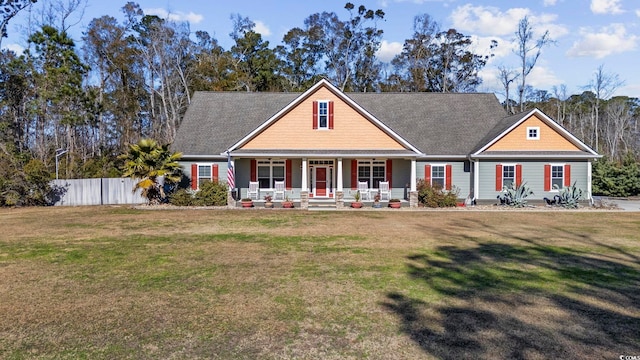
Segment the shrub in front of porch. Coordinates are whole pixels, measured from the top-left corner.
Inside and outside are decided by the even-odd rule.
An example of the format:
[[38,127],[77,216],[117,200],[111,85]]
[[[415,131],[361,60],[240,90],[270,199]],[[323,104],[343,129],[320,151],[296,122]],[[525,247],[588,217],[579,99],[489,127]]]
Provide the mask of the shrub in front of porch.
[[441,186],[433,186],[425,181],[424,179],[418,179],[417,185],[418,199],[421,204],[427,207],[437,208],[438,207],[456,207],[459,190],[455,186],[452,190],[448,191],[443,190]]
[[194,193],[193,190],[187,189],[180,189],[171,195],[169,201],[172,205],[181,206],[223,206],[227,205],[227,199],[228,189],[226,184],[215,182],[206,182],[201,185],[199,190]]

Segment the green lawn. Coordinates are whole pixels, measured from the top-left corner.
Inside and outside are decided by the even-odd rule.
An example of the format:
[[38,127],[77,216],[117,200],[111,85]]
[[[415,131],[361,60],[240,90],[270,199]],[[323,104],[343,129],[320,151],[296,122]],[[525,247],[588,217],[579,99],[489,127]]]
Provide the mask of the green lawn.
[[225,359],[414,359],[418,358],[477,359],[617,358],[621,355],[640,355],[640,217],[637,213],[582,211],[517,212],[505,211],[370,211],[310,212],[295,210],[178,210],[154,211],[115,207],[0,209],[0,359],[220,358]]

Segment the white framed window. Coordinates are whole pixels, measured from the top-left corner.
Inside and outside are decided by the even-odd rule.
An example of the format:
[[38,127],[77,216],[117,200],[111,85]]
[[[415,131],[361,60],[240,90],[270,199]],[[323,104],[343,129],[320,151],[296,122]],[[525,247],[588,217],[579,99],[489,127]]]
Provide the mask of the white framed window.
[[329,102],[327,101],[318,101],[318,129],[329,129]]
[[431,187],[437,187],[441,189],[445,189],[446,179],[446,165],[432,164],[431,167]]
[[510,188],[512,184],[516,181],[516,165],[514,164],[503,164],[502,167],[502,184],[503,188]]
[[358,162],[358,171],[357,175],[359,182],[365,182],[365,181],[369,184],[369,188],[373,188],[375,189],[379,188],[379,183],[386,180],[386,160],[362,160]]
[[527,127],[527,140],[539,140],[540,138],[540,127]]
[[563,188],[564,184],[564,164],[554,165],[552,163],[551,168],[551,190],[554,191],[558,191],[558,190]]
[[200,188],[205,182],[209,182],[212,181],[212,168],[211,164],[203,165],[198,164],[197,170],[198,188]]
[[275,188],[275,181],[285,181],[285,160],[257,160],[257,180],[261,189],[271,189]]

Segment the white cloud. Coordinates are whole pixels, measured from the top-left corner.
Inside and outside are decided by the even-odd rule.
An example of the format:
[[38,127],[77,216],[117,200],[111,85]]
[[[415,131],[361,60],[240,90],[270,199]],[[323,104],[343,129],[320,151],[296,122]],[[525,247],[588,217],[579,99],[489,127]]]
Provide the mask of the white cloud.
[[[552,70],[538,63],[533,69],[526,79],[527,85],[531,86],[536,89],[548,89],[562,83],[562,81],[556,77]],[[487,89],[486,91],[494,92],[501,96],[501,102],[506,95],[500,77],[498,67],[494,66],[490,67],[486,67],[479,71],[479,76],[483,79],[482,88]],[[513,101],[517,93],[517,86],[522,79],[518,78],[510,86],[510,97]],[[515,72],[520,70],[514,68]]]
[[179,12],[170,12],[163,8],[147,8],[142,11],[148,15],[155,15],[161,18],[176,22],[188,22],[193,24],[197,24],[201,22],[204,18],[204,16],[193,12],[186,13],[178,11]]
[[527,16],[533,28],[535,35],[539,36],[548,30],[552,39],[556,39],[567,34],[568,30],[565,26],[556,23],[558,16],[554,14],[543,13],[538,15],[532,13],[530,9],[526,8],[512,8],[503,12],[498,7],[484,6],[474,6],[470,4],[466,4],[455,9],[450,16],[454,27],[463,33],[468,32],[485,35],[498,36],[508,36],[513,37],[517,29],[519,21],[524,17]]
[[261,21],[255,21],[255,26],[254,30],[255,32],[260,34],[264,37],[269,37],[272,33],[268,26],[263,22]]
[[636,10],[635,9],[636,16],[640,17],[640,9]]
[[22,46],[14,43],[10,43],[10,44],[3,45],[2,48],[5,49],[12,51],[18,55],[20,55],[24,52],[25,48]]
[[451,13],[452,26],[463,33],[468,32],[478,33],[488,35],[501,36],[513,34],[517,27],[518,21],[523,17],[530,14],[530,10],[525,8],[513,8],[503,12],[496,7],[474,6],[470,4],[466,4],[457,8]]
[[381,44],[380,48],[376,54],[379,60],[385,62],[389,62],[397,55],[401,53],[403,48],[403,44],[399,42],[390,42],[383,40]]
[[592,30],[587,28],[581,28],[580,32],[582,39],[574,43],[572,47],[568,50],[567,55],[571,57],[592,57],[599,59],[615,53],[620,53],[633,50],[636,48],[639,38],[637,35],[627,34],[624,24],[613,24],[603,28],[598,32],[592,32]]
[[619,14],[624,12],[621,7],[620,0],[592,0],[590,7],[591,11],[596,14]]
[[557,0],[544,0],[543,2],[543,6],[547,7],[550,6],[555,6],[557,2]]
[[[438,2],[445,3],[445,4],[454,2],[457,0],[395,0],[395,2],[400,3],[407,2],[411,2],[415,4],[422,4],[432,2]],[[382,5],[388,5],[388,1],[386,0],[381,0],[378,2]]]
[[555,85],[559,85],[562,81],[556,77],[554,73],[551,69],[541,65],[536,65],[526,79],[527,84],[537,89],[543,89],[550,88]]

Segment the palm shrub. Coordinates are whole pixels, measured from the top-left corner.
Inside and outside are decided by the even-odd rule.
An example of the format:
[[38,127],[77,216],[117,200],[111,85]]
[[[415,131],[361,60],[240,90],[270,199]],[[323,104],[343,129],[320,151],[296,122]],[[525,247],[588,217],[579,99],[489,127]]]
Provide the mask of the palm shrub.
[[439,207],[456,207],[459,191],[455,186],[451,191],[445,191],[439,186],[433,186],[425,181],[424,179],[418,179],[417,185],[418,197],[419,202],[425,206],[434,208]]
[[133,144],[129,146],[128,152],[119,156],[120,159],[124,160],[123,169],[123,177],[135,178],[139,180],[133,190],[142,189],[142,195],[151,204],[159,203],[165,199],[166,195],[159,181],[160,176],[164,178],[164,182],[173,183],[179,182],[181,178],[181,168],[178,161],[182,155],[181,153],[172,153],[169,149],[169,144],[159,145],[155,140],[149,139],[141,139],[137,144]]
[[504,193],[497,196],[499,201],[500,205],[506,205],[514,207],[522,207],[526,206],[527,202],[527,196],[533,195],[533,191],[524,183],[516,186],[515,181],[508,187],[504,187]]

